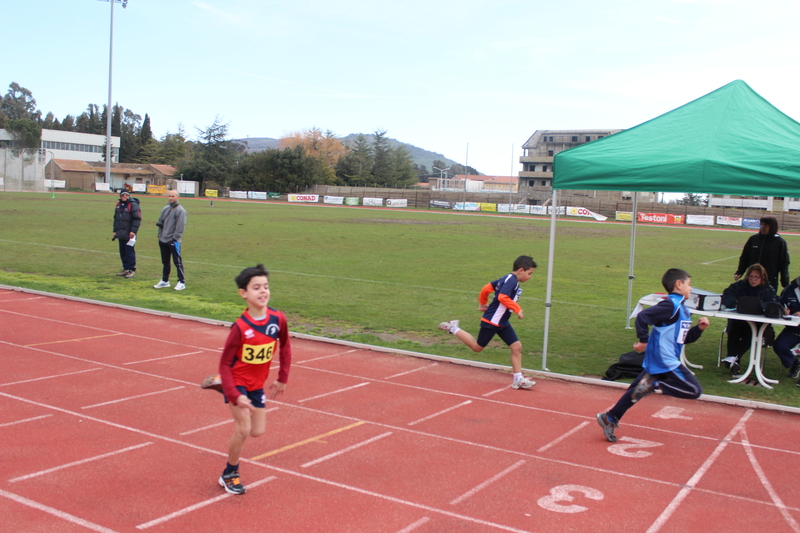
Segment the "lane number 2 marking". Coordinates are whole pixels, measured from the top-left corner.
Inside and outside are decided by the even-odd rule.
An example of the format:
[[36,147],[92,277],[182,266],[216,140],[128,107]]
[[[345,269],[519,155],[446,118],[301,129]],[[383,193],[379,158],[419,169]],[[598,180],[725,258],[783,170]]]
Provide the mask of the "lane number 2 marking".
[[[620,437],[619,441],[625,441],[625,443],[620,443],[614,444],[608,447],[608,451],[613,454],[624,457],[637,458],[645,458],[651,456],[653,453],[641,449],[643,448],[654,448],[664,445],[661,443],[628,437]],[[637,450],[635,451],[628,451],[630,450]]]

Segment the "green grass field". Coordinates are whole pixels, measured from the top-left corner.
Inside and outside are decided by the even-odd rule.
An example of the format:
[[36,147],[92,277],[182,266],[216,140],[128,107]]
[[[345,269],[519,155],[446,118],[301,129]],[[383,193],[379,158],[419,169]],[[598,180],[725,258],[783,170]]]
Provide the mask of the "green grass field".
[[[0,193],[0,283],[233,322],[243,307],[232,278],[243,268],[262,262],[271,270],[272,305],[288,314],[291,330],[389,347],[508,365],[508,349],[497,339],[478,355],[435,327],[441,320],[460,319],[463,327],[475,335],[478,328],[477,294],[484,284],[509,272],[515,256],[531,254],[540,265],[520,299],[526,320],[511,319],[523,343],[523,367],[542,369],[542,343],[550,220],[444,212],[416,212],[264,202],[258,203],[181,199],[189,214],[183,248],[188,290],[181,292],[151,289],[162,273],[154,223],[166,198],[141,196],[144,219],[137,242],[138,272],[132,281],[114,276],[121,269],[116,242],[111,241],[115,195]],[[558,223],[547,368],[556,373],[599,377],[624,352],[631,351],[635,336],[626,319],[630,224],[567,221]],[[634,297],[661,291],[660,276],[669,267],[682,267],[692,274],[694,287],[721,292],[730,282],[748,232],[679,227],[637,226]],[[726,383],[727,371],[716,367],[717,347],[725,321],[714,319],[700,341],[686,348],[689,359],[706,367],[697,373],[706,393],[800,406],[800,389],[782,373],[777,357],[769,351],[764,373],[782,380],[775,390]],[[800,236],[784,235],[793,254]]]

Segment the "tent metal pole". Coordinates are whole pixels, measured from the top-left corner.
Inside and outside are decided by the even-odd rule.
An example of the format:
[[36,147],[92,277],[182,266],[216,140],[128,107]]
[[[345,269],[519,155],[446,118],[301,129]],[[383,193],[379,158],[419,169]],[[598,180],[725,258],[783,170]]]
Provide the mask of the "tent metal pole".
[[630,316],[632,312],[632,299],[633,281],[635,280],[634,271],[635,246],[636,230],[636,225],[638,217],[638,192],[635,190],[633,198],[633,207],[631,233],[630,248],[628,282],[628,289],[626,321],[626,329],[632,329],[630,325]]
[[543,339],[542,358],[542,369],[548,372],[547,363],[547,356],[549,336],[549,330],[550,312],[552,305],[551,301],[555,239],[556,221],[556,216],[558,201],[558,195],[556,190],[553,190],[551,210],[550,241],[549,245],[548,264],[546,287],[545,310]]

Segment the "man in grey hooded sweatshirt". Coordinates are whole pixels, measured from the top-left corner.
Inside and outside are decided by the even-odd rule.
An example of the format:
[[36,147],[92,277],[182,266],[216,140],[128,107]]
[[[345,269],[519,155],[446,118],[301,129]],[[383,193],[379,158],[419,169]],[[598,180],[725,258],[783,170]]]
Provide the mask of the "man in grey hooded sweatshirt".
[[178,202],[179,194],[177,190],[169,190],[168,195],[168,205],[162,209],[157,223],[159,244],[163,267],[162,279],[154,288],[163,288],[170,287],[169,278],[171,269],[170,260],[174,262],[179,280],[173,290],[180,291],[186,288],[181,252],[181,240],[184,232],[187,215],[186,211]]

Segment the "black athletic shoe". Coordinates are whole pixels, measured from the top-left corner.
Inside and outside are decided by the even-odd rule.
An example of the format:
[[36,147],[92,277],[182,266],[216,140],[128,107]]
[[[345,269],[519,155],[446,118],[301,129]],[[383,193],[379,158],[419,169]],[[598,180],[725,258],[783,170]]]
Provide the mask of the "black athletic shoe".
[[738,358],[735,362],[731,363],[730,368],[731,376],[735,377],[740,375],[740,366]]
[[794,362],[790,368],[788,376],[789,378],[794,379],[800,377],[800,359],[795,358]]
[[613,443],[617,442],[617,438],[614,434],[614,430],[618,427],[618,424],[614,422],[609,418],[608,413],[600,413],[596,415],[597,423],[603,428],[603,430],[605,437],[608,441]]
[[644,397],[654,392],[654,381],[651,375],[646,372],[634,389],[631,396],[631,400],[634,404]]
[[237,470],[231,473],[226,475],[222,475],[219,479],[219,484],[229,493],[237,495],[244,494],[246,491],[245,487],[240,483],[239,474]]

